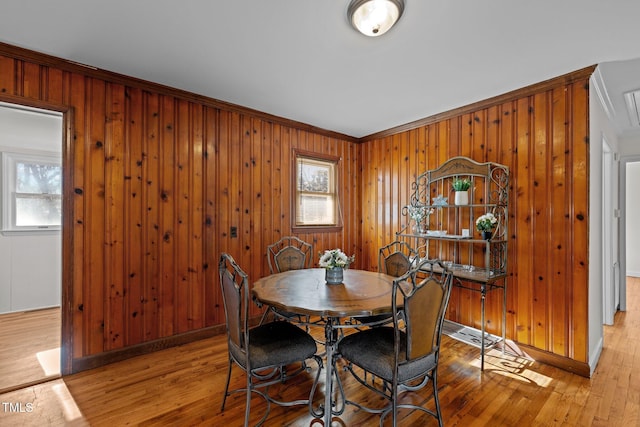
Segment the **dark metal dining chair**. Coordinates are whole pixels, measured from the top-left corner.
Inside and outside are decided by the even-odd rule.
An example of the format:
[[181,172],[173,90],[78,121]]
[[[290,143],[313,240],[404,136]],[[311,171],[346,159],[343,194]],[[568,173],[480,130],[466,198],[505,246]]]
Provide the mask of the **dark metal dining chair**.
[[[373,408],[347,399],[345,403],[353,405],[367,412],[380,414],[380,427],[388,413],[392,414],[393,426],[397,426],[397,412],[399,408],[406,408],[425,412],[437,419],[439,426],[443,425],[438,395],[437,376],[442,328],[450,296],[453,279],[452,272],[444,267],[440,261],[425,259],[414,266],[404,275],[394,280],[392,294],[393,327],[385,326],[368,329],[344,336],[338,344],[338,354],[347,362],[346,369],[359,383],[386,399],[389,403],[385,406]],[[401,393],[408,393],[423,387],[431,380],[433,391],[434,410],[412,403],[399,403]],[[366,372],[382,381],[370,382],[366,381]],[[423,402],[425,397],[421,397],[414,402]],[[398,314],[402,310],[402,319]]]
[[[248,327],[249,297],[248,278],[246,273],[238,266],[231,255],[222,252],[219,263],[219,274],[225,311],[229,364],[226,384],[220,411],[224,411],[227,396],[236,392],[246,392],[246,403],[244,427],[248,426],[252,392],[261,396],[267,401],[267,410],[257,425],[262,425],[269,415],[271,402],[282,406],[307,405],[312,411],[312,397],[315,391],[322,368],[322,359],[316,355],[317,347],[313,337],[300,328],[288,322],[281,321],[265,323],[253,328]],[[309,396],[305,399],[290,401],[278,401],[269,395],[269,386],[284,381],[291,376],[310,371],[305,362],[310,359],[315,360],[318,367]],[[231,372],[234,365],[242,369],[246,376],[246,388],[229,391]],[[299,369],[292,373],[282,373],[282,366],[300,363]]]
[[[270,273],[272,274],[285,272],[291,270],[310,268],[313,260],[313,245],[302,240],[294,236],[286,236],[274,243],[267,246],[267,257]],[[270,312],[275,314],[279,318],[299,323],[308,323],[308,317],[278,309],[271,307],[264,313],[262,321],[263,323]]]
[[380,248],[379,251],[378,270],[383,273],[396,277],[399,277],[405,274],[410,270],[411,266],[417,263],[418,259],[418,252],[405,241],[394,241]]
[[267,257],[270,273],[273,274],[298,269],[310,268],[313,260],[313,245],[302,240],[294,236],[286,236],[274,243],[267,246]]
[[[394,241],[384,246],[379,249],[378,271],[395,277],[400,277],[409,271],[412,265],[418,261],[418,254],[406,241]],[[390,313],[386,313],[372,316],[363,316],[355,318],[352,321],[371,326],[378,326],[390,323],[392,320]]]

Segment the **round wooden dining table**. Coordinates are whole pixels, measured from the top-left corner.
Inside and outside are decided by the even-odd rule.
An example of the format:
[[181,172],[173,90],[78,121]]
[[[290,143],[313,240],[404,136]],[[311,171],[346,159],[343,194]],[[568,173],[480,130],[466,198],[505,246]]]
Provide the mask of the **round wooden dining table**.
[[312,417],[324,417],[324,426],[330,426],[332,416],[341,414],[344,408],[338,408],[337,401],[332,401],[334,393],[333,370],[333,357],[337,343],[338,329],[346,326],[340,323],[340,319],[380,314],[392,312],[391,301],[392,283],[397,278],[381,273],[351,269],[344,270],[343,284],[329,285],[325,283],[325,268],[293,270],[264,277],[253,283],[252,295],[255,302],[282,310],[306,316],[318,316],[324,321],[326,357],[325,403],[316,411],[312,409]]

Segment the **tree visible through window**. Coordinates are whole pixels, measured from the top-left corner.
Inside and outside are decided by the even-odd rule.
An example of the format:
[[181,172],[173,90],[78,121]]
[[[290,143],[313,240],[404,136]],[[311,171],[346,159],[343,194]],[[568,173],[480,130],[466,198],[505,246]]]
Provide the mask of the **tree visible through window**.
[[295,227],[336,227],[340,225],[339,210],[339,203],[337,195],[337,163],[339,159],[329,158],[321,158],[296,152],[296,171]]
[[60,159],[52,156],[39,156],[4,152],[3,156],[3,227],[5,231],[11,230],[56,229],[61,226],[62,200],[62,171]]

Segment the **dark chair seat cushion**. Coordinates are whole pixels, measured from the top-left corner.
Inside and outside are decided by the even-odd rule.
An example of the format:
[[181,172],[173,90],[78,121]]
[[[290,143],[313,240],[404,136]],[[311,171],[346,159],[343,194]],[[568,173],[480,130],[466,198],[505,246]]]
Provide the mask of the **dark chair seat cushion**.
[[[253,370],[266,367],[286,365],[292,363],[305,360],[313,356],[317,351],[316,343],[309,334],[300,328],[288,322],[282,321],[275,321],[258,326],[249,330],[249,340],[251,360],[251,366]],[[246,368],[245,354],[233,345],[231,351],[240,365]]]
[[[338,344],[338,352],[347,360],[382,379],[388,381],[392,381],[394,365],[394,329],[390,327],[377,327],[345,336]],[[406,361],[406,336],[404,332],[400,332],[400,344],[398,378],[399,384],[422,376],[436,367],[435,353],[431,353],[423,357]]]

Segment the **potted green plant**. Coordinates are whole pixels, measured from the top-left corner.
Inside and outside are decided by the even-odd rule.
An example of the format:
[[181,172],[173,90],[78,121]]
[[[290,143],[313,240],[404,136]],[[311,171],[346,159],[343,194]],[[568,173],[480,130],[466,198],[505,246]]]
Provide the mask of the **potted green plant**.
[[493,214],[489,212],[477,218],[476,223],[476,229],[482,233],[482,238],[485,240],[490,240],[493,231],[497,225],[498,220]]
[[468,191],[471,185],[470,179],[466,178],[461,178],[455,177],[452,182],[452,186],[455,192],[455,196],[454,201],[455,205],[468,205]]

